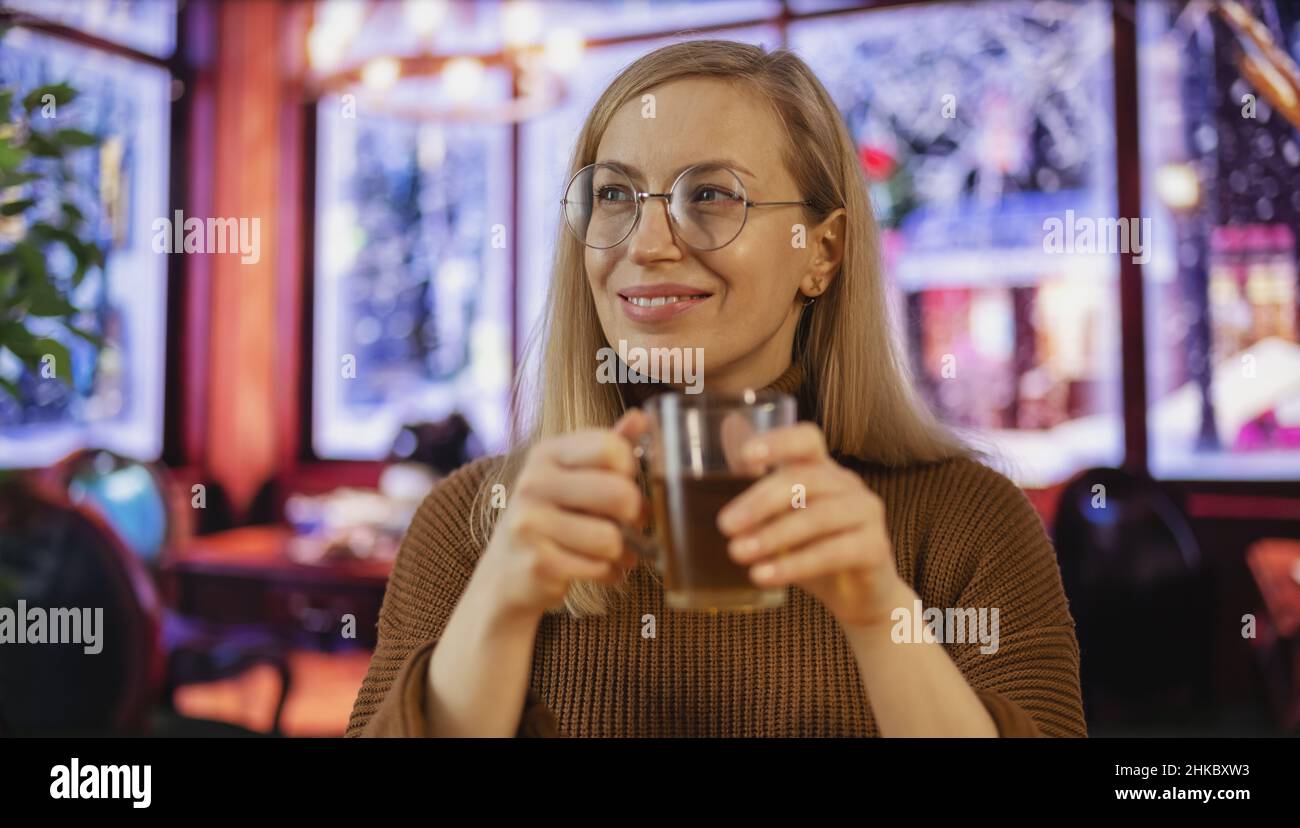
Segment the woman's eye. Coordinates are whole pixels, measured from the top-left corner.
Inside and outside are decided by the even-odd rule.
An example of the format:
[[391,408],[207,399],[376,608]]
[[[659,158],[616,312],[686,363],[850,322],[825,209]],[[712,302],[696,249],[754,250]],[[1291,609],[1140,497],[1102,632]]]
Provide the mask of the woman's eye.
[[630,194],[620,188],[609,186],[598,188],[594,194],[595,199],[599,202],[608,202],[623,201],[630,198]]
[[724,188],[711,186],[704,186],[697,189],[692,200],[696,202],[712,202],[735,201],[739,199],[738,195]]

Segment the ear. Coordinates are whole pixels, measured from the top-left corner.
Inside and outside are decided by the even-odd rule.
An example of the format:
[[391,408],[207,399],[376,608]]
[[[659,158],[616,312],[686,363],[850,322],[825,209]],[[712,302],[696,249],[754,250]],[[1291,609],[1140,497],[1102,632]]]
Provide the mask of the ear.
[[810,248],[812,255],[800,283],[800,293],[806,297],[818,297],[827,290],[839,271],[843,260],[845,236],[847,224],[846,210],[841,207],[833,211],[820,223],[815,227],[809,235],[812,241]]

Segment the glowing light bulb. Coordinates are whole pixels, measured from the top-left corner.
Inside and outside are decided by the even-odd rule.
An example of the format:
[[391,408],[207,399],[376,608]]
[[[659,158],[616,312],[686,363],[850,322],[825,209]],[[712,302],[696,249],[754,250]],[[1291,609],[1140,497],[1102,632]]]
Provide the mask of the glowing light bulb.
[[403,7],[403,13],[407,25],[418,37],[426,37],[434,32],[446,17],[447,7],[447,0],[405,0]]
[[482,87],[485,73],[483,65],[479,60],[469,57],[458,57],[448,61],[443,70],[442,79],[447,94],[453,101],[464,102],[473,99]]
[[579,63],[585,50],[585,40],[579,30],[573,28],[565,27],[550,32],[546,39],[545,52],[545,58],[548,65],[556,71],[566,72],[576,67]]
[[502,22],[503,38],[506,44],[512,46],[528,45],[536,41],[541,30],[541,12],[537,4],[528,0],[515,0],[504,5],[502,9]]
[[1200,199],[1200,190],[1198,177],[1195,170],[1189,164],[1167,164],[1157,170],[1155,178],[1156,193],[1163,203],[1175,210],[1187,210],[1196,206]]
[[339,63],[346,53],[349,43],[364,21],[364,4],[355,0],[327,0],[319,6],[315,22],[308,36],[308,57],[314,69],[326,69]]
[[361,76],[362,82],[369,88],[375,91],[384,91],[391,88],[401,76],[400,64],[396,58],[390,57],[380,57],[367,62],[362,69]]
[[365,9],[365,4],[356,0],[327,0],[321,7],[320,23],[330,28],[345,31],[355,31],[359,29],[364,19]]
[[314,69],[321,70],[326,70],[338,64],[346,49],[346,41],[340,38],[334,31],[318,25],[309,32],[307,45],[309,62]]

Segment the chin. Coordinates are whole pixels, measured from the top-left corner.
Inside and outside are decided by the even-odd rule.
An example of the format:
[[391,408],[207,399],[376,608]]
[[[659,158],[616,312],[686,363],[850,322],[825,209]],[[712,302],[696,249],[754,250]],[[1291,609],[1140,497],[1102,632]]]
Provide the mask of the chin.
[[645,332],[641,331],[624,331],[614,340],[615,344],[621,338],[627,342],[629,347],[658,348],[703,348],[706,355],[711,352],[711,344],[695,335],[689,329],[678,332],[672,331]]

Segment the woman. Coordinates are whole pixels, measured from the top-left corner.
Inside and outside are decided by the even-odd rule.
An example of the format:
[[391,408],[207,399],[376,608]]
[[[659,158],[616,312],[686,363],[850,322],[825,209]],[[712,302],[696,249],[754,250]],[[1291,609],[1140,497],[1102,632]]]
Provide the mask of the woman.
[[[441,483],[422,504],[402,545],[380,616],[378,646],[352,715],[348,735],[797,736],[839,735],[1086,736],[1080,701],[1077,646],[1052,547],[1027,499],[1008,479],[979,464],[917,404],[891,340],[873,219],[854,147],[832,100],[805,64],[793,54],[724,41],[698,40],[661,48],[626,67],[595,104],[578,138],[571,167],[578,195],[595,185],[595,203],[568,200],[550,290],[540,399],[527,436],[506,456],[475,461]],[[657,574],[624,546],[620,530],[644,514],[632,446],[646,420],[636,405],[653,385],[599,381],[595,359],[622,341],[629,347],[702,348],[707,392],[767,387],[798,395],[802,423],[755,437],[747,450],[772,470],[718,515],[730,552],[760,586],[790,586],[785,607],[753,614],[666,611]],[[993,642],[912,633],[920,606],[941,611],[971,610],[993,618]],[[741,210],[741,222],[719,231],[694,211],[721,198]],[[617,233],[597,233],[591,214],[603,205],[632,217]],[[789,509],[791,485],[804,484],[807,508]],[[708,189],[679,188],[682,179],[707,178]],[[715,184],[729,176],[740,180],[735,193]]]

